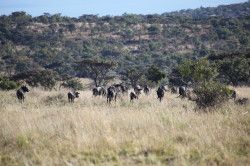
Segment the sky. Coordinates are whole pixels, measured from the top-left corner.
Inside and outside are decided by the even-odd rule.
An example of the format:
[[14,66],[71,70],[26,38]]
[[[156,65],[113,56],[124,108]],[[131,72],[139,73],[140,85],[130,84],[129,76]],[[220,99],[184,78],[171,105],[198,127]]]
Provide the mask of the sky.
[[15,11],[24,11],[33,16],[37,16],[41,15],[46,12],[51,14],[60,13],[64,16],[76,17],[80,16],[84,14],[97,14],[101,16],[106,15],[112,15],[110,16],[118,15],[122,15],[123,13],[144,14],[156,14],[154,13],[163,14],[161,13],[185,9],[193,9],[201,7],[213,7],[224,4],[224,5],[229,4],[245,2],[248,0],[38,0],[0,0],[0,15],[8,15]]

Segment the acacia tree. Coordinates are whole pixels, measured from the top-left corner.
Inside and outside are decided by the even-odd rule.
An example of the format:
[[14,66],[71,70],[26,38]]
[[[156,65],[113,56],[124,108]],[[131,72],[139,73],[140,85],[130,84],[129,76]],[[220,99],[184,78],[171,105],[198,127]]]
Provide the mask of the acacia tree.
[[101,60],[95,59],[89,59],[79,62],[77,67],[79,72],[81,72],[81,76],[85,76],[93,80],[95,84],[95,86],[100,86],[104,85],[110,80],[114,78],[111,74],[111,71],[117,67],[115,66],[117,66],[115,62]]

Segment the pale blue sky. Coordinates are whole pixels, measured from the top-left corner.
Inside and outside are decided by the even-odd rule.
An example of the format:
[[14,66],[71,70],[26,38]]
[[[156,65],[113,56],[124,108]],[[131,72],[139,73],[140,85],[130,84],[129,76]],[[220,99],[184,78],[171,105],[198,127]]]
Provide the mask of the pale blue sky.
[[38,0],[40,1],[32,0],[0,0],[0,15],[7,15],[15,11],[25,11],[33,16],[42,15],[45,11],[52,14],[59,13],[66,16],[72,16],[77,17],[83,14],[88,14],[111,15],[120,15],[124,13],[147,14],[152,14],[156,13],[160,14],[166,12],[174,11],[182,9],[197,8],[202,6],[205,7],[212,7],[217,6],[223,4],[228,4],[245,2],[248,0]]

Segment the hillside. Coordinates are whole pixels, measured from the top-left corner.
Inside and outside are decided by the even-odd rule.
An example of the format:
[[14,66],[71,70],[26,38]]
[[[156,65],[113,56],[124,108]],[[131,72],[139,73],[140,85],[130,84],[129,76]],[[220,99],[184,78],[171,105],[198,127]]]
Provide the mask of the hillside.
[[117,74],[121,72],[128,66],[139,66],[142,68],[146,68],[152,64],[159,66],[167,73],[175,66],[182,61],[186,59],[195,59],[212,54],[239,52],[249,52],[250,44],[250,2],[246,3],[222,6],[215,8],[201,8],[194,10],[184,10],[175,12],[151,15],[143,15],[125,14],[121,16],[105,16],[99,17],[95,15],[83,15],[78,18],[65,17],[60,14],[51,15],[47,13],[38,17],[32,17],[24,12],[15,12],[8,16],[0,16],[0,55],[1,71],[6,74],[12,75],[23,72],[46,68],[47,69],[52,69],[60,74],[68,74],[74,76],[79,74],[74,69],[74,63],[83,59],[91,57],[100,57],[118,62]]

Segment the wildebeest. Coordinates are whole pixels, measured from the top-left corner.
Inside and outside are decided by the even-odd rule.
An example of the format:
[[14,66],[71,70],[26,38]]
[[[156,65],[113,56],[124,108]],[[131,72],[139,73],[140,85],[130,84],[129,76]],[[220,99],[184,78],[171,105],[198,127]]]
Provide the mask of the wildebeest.
[[138,99],[138,97],[134,91],[130,92],[130,101],[131,103],[134,99]]
[[143,90],[146,95],[150,94],[149,93],[149,87],[146,85],[145,85]]
[[235,100],[236,100],[237,95],[235,90],[232,90],[231,97],[232,98]]
[[122,83],[118,84],[113,84],[114,88],[115,87],[117,92],[121,92],[124,93],[128,91],[128,87]]
[[92,91],[94,96],[102,96],[100,95],[105,96],[106,94],[106,89],[103,87],[95,87],[95,89],[94,87]]
[[107,103],[109,103],[110,104],[112,100],[116,101],[117,93],[117,91],[115,87],[114,86],[110,86],[107,90]]
[[22,87],[18,89],[16,93],[17,97],[18,98],[20,102],[24,102],[25,97],[25,93],[28,92],[29,92],[29,90],[27,86],[26,85],[22,85],[24,86],[20,86]]
[[177,87],[173,86],[170,88],[171,93],[176,94],[178,90],[177,91]]
[[191,101],[196,101],[197,99],[197,97],[195,93],[189,89],[187,90],[186,91],[186,97]]
[[247,105],[245,104],[249,103],[249,99],[247,98],[240,98],[236,100],[235,103],[241,105]]
[[179,96],[183,98],[187,96],[186,91],[187,88],[183,86],[180,86],[179,89]]
[[140,85],[136,85],[134,88],[134,90],[137,96],[140,95],[142,90],[143,90],[141,86]]
[[68,101],[70,102],[74,102],[74,99],[79,97],[79,94],[81,93],[77,92],[68,92]]
[[160,101],[161,102],[164,96],[166,90],[167,90],[165,86],[161,86],[157,89],[156,93],[157,91],[157,97]]

